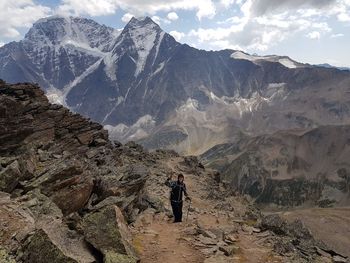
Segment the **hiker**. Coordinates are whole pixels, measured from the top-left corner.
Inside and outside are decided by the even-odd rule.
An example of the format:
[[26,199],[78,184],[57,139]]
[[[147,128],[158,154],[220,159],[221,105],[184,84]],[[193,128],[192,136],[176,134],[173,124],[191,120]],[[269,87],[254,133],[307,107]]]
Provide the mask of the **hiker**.
[[170,199],[174,217],[174,223],[181,222],[182,222],[182,212],[183,202],[182,197],[183,199],[183,193],[186,197],[185,201],[189,201],[191,200],[186,190],[186,186],[184,182],[184,175],[180,173],[178,177],[177,181],[172,181],[172,176],[167,179],[165,183],[167,186],[171,188],[171,190]]

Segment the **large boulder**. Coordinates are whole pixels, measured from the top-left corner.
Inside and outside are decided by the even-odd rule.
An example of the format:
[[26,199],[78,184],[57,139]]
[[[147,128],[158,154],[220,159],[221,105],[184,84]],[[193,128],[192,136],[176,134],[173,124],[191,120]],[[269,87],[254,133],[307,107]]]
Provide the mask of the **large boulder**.
[[45,195],[50,197],[61,210],[65,214],[69,214],[77,211],[85,206],[93,190],[93,179],[91,175],[84,171],[84,167],[82,163],[74,158],[65,160],[52,164],[47,171],[43,173],[32,182],[26,185],[26,190],[39,188]]
[[34,235],[29,238],[25,247],[21,260],[28,263],[48,263],[46,262],[55,263],[80,263],[73,259],[66,256],[50,239],[46,233],[42,230],[37,230]]
[[21,175],[19,164],[17,160],[15,160],[7,166],[2,170],[0,170],[0,191],[2,191],[10,193],[14,190],[22,176]]
[[93,247],[103,253],[105,260],[111,260],[112,257],[115,257],[115,254],[120,254],[136,258],[136,253],[133,248],[131,244],[131,234],[129,231],[124,218],[120,210],[117,206],[110,206],[102,209],[102,210],[93,212],[89,214],[87,214],[83,220],[83,227],[84,234],[86,241],[90,243]]

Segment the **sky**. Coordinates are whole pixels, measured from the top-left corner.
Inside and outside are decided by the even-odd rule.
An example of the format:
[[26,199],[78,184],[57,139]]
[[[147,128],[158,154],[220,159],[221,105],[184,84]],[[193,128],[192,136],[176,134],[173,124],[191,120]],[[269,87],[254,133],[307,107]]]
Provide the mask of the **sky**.
[[40,18],[59,14],[86,17],[91,18],[100,23],[119,29],[123,28],[132,16],[138,17],[149,16],[167,32],[174,36],[179,42],[188,44],[194,47],[207,50],[235,49],[244,51],[251,54],[268,55],[286,55],[300,62],[315,64],[328,63],[333,65],[350,67],[350,0],[15,0],[0,0],[0,46],[12,41],[21,40],[33,23]]

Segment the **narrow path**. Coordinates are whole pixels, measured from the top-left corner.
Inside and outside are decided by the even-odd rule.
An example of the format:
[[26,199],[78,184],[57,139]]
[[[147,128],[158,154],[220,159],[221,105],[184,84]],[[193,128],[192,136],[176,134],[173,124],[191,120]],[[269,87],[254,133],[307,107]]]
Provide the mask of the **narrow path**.
[[[188,203],[184,203],[184,214],[183,218],[184,222],[175,224],[172,221],[165,213],[154,213],[154,211],[145,211],[134,227],[134,244],[141,259],[141,263],[198,263],[203,262],[207,263],[236,262],[282,262],[280,257],[274,255],[271,248],[267,247],[257,236],[253,235],[251,228],[247,230],[242,230],[240,224],[235,223],[230,213],[223,209],[218,209],[218,202],[209,198],[210,194],[207,187],[212,183],[213,178],[204,177],[188,174],[184,174],[188,191],[192,199],[192,208],[190,211],[188,221],[186,221],[186,215],[188,208]],[[217,249],[221,244],[228,245],[222,241],[223,233],[233,233],[234,245],[236,251],[230,255],[224,255],[223,251]],[[177,170],[176,160],[168,163],[169,169]],[[197,231],[203,231],[214,237],[211,238],[205,237]],[[169,195],[165,195],[164,202],[167,202],[166,197]]]

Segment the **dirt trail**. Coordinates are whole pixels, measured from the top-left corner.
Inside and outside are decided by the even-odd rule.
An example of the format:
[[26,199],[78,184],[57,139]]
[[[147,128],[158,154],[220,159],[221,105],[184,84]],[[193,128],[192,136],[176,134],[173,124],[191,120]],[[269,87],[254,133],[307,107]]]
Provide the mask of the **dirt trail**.
[[[238,219],[233,218],[232,214],[225,210],[216,208],[220,204],[213,200],[207,198],[210,191],[207,187],[211,182],[212,178],[208,178],[184,173],[186,186],[192,199],[191,208],[187,222],[186,215],[189,203],[184,203],[183,216],[183,222],[174,224],[166,213],[159,213],[145,212],[141,219],[135,224],[134,233],[134,244],[140,256],[142,263],[198,262],[214,263],[227,262],[282,262],[280,257],[273,255],[271,248],[266,246],[262,239],[252,231],[253,227],[245,227],[248,229],[242,229]],[[223,241],[216,241],[215,236],[220,240],[226,231],[228,233],[232,232],[234,247],[235,251],[229,255],[225,255],[225,252],[217,249]],[[208,230],[209,236],[212,235],[215,237],[209,238],[198,234],[199,229]],[[177,170],[176,160],[168,163],[169,169]],[[168,202],[167,198],[169,194],[165,193],[163,201]]]

